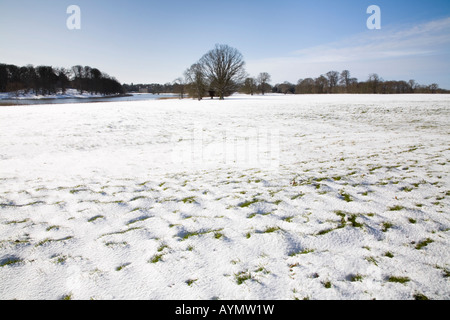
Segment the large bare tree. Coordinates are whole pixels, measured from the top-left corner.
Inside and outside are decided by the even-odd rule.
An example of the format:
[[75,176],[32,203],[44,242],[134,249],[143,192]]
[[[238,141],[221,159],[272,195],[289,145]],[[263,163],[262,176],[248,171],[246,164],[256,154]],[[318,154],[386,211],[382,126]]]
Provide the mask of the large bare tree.
[[202,65],[206,76],[209,80],[211,88],[215,89],[216,93],[222,101],[226,96],[235,92],[247,76],[245,69],[245,63],[243,59],[243,56],[238,50],[227,45],[217,44],[214,49],[211,50],[202,57],[199,63]]

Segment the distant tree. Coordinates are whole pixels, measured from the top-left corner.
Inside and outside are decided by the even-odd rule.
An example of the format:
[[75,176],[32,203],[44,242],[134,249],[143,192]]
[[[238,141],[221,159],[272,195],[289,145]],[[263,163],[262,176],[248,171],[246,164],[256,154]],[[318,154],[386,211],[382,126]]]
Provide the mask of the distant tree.
[[236,92],[240,85],[245,79],[247,75],[244,68],[245,64],[242,54],[238,50],[227,45],[217,44],[214,49],[211,50],[202,57],[199,63],[201,65],[205,75],[208,79],[211,86],[217,93],[220,99],[223,100],[225,96]]
[[295,85],[287,81],[286,81],[281,84],[278,84],[277,86],[278,90],[276,91],[279,93],[288,94],[294,94],[295,92]]
[[197,98],[200,102],[205,95],[208,88],[207,77],[206,79],[205,71],[203,67],[200,63],[196,63],[186,70],[184,74],[186,81],[188,84],[188,89],[190,94],[194,99]]
[[414,93],[418,85],[415,80],[412,79],[408,81],[408,82],[410,93]]
[[381,81],[380,77],[375,73],[371,73],[373,74],[370,74],[367,82],[369,87],[369,91],[370,89],[372,94],[373,92],[374,94],[378,93],[379,85]]
[[6,64],[0,64],[0,92],[6,92],[6,87],[8,83],[8,69]]
[[430,92],[433,94],[437,93],[438,89],[439,89],[439,85],[435,83],[434,83],[430,85],[429,88]]
[[247,78],[246,78],[242,86],[240,91],[243,93],[252,95],[256,92],[257,88],[257,81],[255,78],[249,77]]
[[340,75],[339,85],[340,83],[344,88],[345,86],[345,92],[349,92],[350,85],[354,82],[353,78],[351,78],[349,70],[343,70]]
[[69,78],[70,74],[70,70],[68,70],[64,68],[60,68],[56,70],[56,73],[58,77],[58,83],[60,87],[63,94],[65,94],[67,89],[68,88],[70,84],[70,80]]
[[339,73],[336,71],[329,71],[326,75],[326,76],[328,80],[329,93],[333,93],[334,89],[338,84],[339,80]]
[[186,81],[184,78],[180,77],[176,79],[175,79],[173,83],[175,93],[178,93],[180,98],[181,99],[185,98],[184,97],[186,85]]
[[6,91],[14,93],[14,94],[16,98],[19,97],[20,93],[24,88],[24,85],[20,82],[8,82],[7,86],[6,87]]
[[295,89],[295,93],[298,94],[310,94],[314,93],[314,89],[315,83],[314,79],[310,78],[305,78],[307,79],[301,79],[299,80]]
[[83,94],[83,86],[82,84],[84,76],[84,69],[81,65],[77,65],[72,67],[72,72],[74,77],[73,81],[75,88],[81,93],[79,94]]
[[328,79],[323,75],[321,75],[321,76],[315,79],[315,91],[314,93],[322,94],[327,92]]
[[40,85],[41,92],[44,96],[45,95],[56,93],[56,89],[58,78],[58,77],[55,73],[52,67],[48,66],[39,66],[36,68],[36,72],[38,76],[38,80]]
[[23,85],[24,90],[25,94],[32,90],[38,91],[39,90],[37,80],[37,75],[35,69],[32,65],[28,65],[20,68],[20,80]]
[[263,72],[259,74],[256,79],[259,89],[259,90],[264,96],[265,92],[270,91],[270,88],[268,88],[269,84],[270,80],[271,82],[271,77],[269,73],[265,72]]

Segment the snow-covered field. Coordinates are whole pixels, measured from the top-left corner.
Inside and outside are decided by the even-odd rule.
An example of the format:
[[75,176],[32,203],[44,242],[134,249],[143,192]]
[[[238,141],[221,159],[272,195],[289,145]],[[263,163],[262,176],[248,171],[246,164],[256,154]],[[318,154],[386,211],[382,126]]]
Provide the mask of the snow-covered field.
[[8,107],[0,107],[0,299],[413,299],[417,298],[450,299],[450,176],[450,95],[407,95],[238,96],[223,101],[175,100]]

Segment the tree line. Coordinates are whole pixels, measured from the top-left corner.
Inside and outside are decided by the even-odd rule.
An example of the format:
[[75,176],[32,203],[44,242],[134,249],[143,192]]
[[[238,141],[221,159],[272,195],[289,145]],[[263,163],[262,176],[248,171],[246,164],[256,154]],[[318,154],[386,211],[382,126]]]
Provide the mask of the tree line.
[[[367,81],[359,81],[355,78],[350,77],[350,73],[347,69],[340,73],[333,72],[322,75],[317,78],[311,78],[301,79],[295,84],[288,82],[279,83],[272,86],[270,83],[272,77],[266,72],[261,72],[257,77],[246,77],[242,82],[235,86],[236,92],[253,95],[258,94],[274,93],[291,94],[338,94],[342,93],[357,94],[401,94],[424,93],[450,93],[449,90],[442,89],[436,84],[426,85],[422,85],[413,80],[406,81],[384,80],[376,74],[370,74]],[[195,99],[201,99],[210,95],[211,86],[206,82],[198,69],[199,65],[194,65],[190,67],[186,73],[187,78],[178,78],[173,83],[157,84],[124,84],[124,88],[126,92],[136,92],[144,88],[147,92],[155,94],[166,93],[178,94],[181,98],[187,95]],[[229,90],[226,94],[231,94],[233,90]]]
[[124,90],[121,84],[114,78],[102,72],[98,69],[87,66],[76,65],[69,69],[63,68],[54,68],[51,66],[39,66],[35,67],[31,65],[21,67],[9,64],[0,64],[0,92],[14,92],[17,96],[23,93],[34,93],[40,95],[49,95],[56,94],[60,92],[65,94],[68,88],[76,89],[81,94],[86,93],[109,95],[122,94]]
[[[450,90],[440,89],[438,84],[434,83],[430,85],[422,85],[413,80],[406,81],[402,80],[383,80],[377,73],[371,73],[366,81],[360,81],[356,78],[352,77],[349,70],[345,70],[341,72],[335,71],[331,71],[316,78],[312,78],[300,79],[295,85],[287,81],[273,86],[271,92],[275,93],[294,94],[333,94],[338,93],[361,94],[401,94],[424,93],[449,93]],[[245,87],[242,92],[248,93]]]

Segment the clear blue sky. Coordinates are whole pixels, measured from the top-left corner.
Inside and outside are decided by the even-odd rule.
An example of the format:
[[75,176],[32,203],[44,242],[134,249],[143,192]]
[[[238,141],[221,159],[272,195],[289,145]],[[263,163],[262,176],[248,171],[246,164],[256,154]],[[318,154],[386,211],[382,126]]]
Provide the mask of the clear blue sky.
[[[68,67],[78,64],[96,67],[125,83],[171,82],[217,43],[229,44],[241,51],[247,63],[247,70],[252,76],[265,70],[272,75],[272,83],[287,81],[294,82],[301,78],[316,77],[331,70],[349,69],[354,77],[365,81],[370,73],[377,73],[386,80],[405,80],[414,79],[423,84],[437,83],[443,88],[450,89],[450,0],[411,1],[401,0],[317,0],[313,1],[291,0],[272,1],[260,0],[166,0],[162,1],[60,0],[0,0],[0,62],[21,65],[52,65],[56,67]],[[367,30],[366,22],[370,15],[365,12],[372,3],[381,7],[382,29],[378,30]],[[81,8],[81,30],[67,30],[67,7],[74,4]]]

